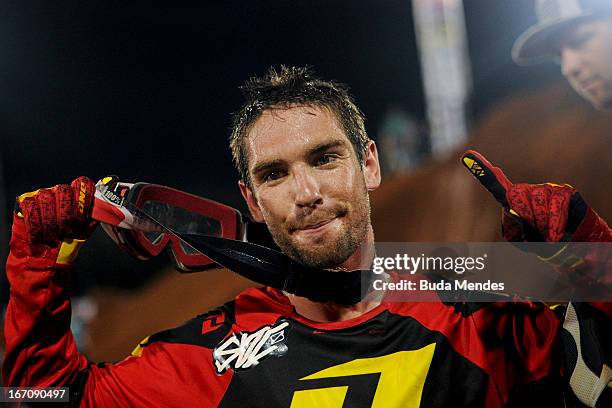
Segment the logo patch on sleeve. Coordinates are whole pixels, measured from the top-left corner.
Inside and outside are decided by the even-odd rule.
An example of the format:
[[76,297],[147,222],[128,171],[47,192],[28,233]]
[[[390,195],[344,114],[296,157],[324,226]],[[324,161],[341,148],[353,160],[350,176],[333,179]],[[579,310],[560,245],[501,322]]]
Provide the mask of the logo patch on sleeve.
[[223,326],[225,322],[225,314],[216,314],[218,315],[213,315],[203,320],[202,329],[201,333],[204,335],[214,331]]
[[217,374],[221,375],[229,369],[238,370],[245,370],[257,365],[264,359],[270,356],[280,357],[286,354],[288,350],[286,343],[289,322],[285,320],[281,319],[276,324],[264,326],[252,332],[246,332],[234,333],[228,338],[222,342],[214,349],[213,354],[214,363]]

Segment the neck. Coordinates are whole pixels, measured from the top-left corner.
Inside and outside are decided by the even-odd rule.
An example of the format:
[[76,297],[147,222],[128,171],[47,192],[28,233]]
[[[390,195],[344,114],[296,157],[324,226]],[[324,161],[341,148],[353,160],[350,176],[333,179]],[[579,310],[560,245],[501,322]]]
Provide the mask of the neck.
[[324,303],[314,302],[306,298],[290,294],[286,294],[298,314],[310,320],[317,322],[334,322],[348,320],[359,317],[381,304],[380,298],[365,298],[360,302],[354,305],[342,305],[334,303]]
[[[356,318],[364,314],[378,306],[381,302],[381,296],[372,292],[359,303],[352,305],[342,305],[330,302],[326,303],[315,302],[303,297],[285,293],[298,314],[311,320],[319,322],[327,322],[342,321]],[[364,244],[359,247],[346,261],[339,265],[339,269],[347,271],[358,269],[367,269],[371,267],[375,254],[373,228],[369,226]],[[341,270],[334,273],[343,273]]]

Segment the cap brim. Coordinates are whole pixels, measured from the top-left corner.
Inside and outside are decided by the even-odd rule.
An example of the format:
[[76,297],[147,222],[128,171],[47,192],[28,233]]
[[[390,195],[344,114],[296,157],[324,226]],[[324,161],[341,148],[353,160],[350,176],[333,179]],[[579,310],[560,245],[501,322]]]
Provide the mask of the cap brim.
[[512,59],[519,65],[533,65],[543,62],[555,60],[558,56],[557,51],[552,44],[551,40],[557,32],[579,21],[592,16],[592,12],[588,11],[576,16],[550,21],[544,24],[537,24],[531,27],[518,37],[513,46],[512,51]]

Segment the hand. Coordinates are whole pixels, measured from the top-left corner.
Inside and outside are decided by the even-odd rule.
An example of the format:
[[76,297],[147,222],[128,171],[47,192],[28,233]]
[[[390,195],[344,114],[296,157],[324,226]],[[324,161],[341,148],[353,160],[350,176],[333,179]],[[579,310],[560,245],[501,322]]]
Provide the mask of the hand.
[[94,200],[95,187],[93,182],[86,177],[81,176],[73,181],[70,185],[61,184],[51,188],[42,189],[20,195],[16,200],[15,213],[17,218],[23,219],[25,226],[25,239],[31,244],[46,244],[54,246],[68,239],[86,239],[98,223],[90,219]]
[[500,168],[494,166],[483,156],[477,152],[469,150],[462,155],[462,162],[503,207],[502,224],[502,230],[505,239],[512,242],[555,242],[578,241],[606,241],[610,239],[610,231],[605,223],[585,202],[580,195],[574,188],[567,184],[562,185],[550,183],[540,184],[514,184],[508,179]]

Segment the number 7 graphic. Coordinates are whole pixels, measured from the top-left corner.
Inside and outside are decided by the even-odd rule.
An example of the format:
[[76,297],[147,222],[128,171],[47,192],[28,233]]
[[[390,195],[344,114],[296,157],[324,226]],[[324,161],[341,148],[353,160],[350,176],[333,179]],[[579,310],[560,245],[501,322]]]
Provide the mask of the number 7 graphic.
[[[371,408],[406,408],[419,407],[425,381],[433,356],[435,348],[435,342],[418,350],[402,351],[380,357],[357,359],[325,369],[300,379],[300,381],[327,378],[334,378],[379,373],[380,377],[375,392]],[[292,399],[291,408],[308,408],[312,407],[337,408],[342,408],[349,388],[348,386],[330,387],[295,391]]]

